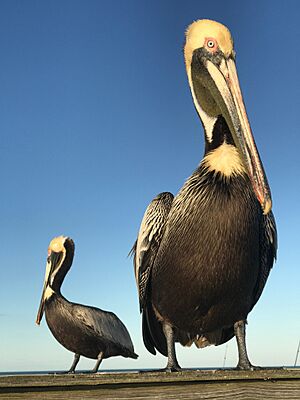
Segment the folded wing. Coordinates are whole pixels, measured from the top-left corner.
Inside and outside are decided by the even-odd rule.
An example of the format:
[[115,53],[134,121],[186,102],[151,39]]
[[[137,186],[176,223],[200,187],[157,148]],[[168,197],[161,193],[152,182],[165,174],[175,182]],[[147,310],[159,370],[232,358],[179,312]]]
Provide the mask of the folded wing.
[[134,245],[132,251],[134,255],[134,261],[135,275],[138,288],[140,307],[141,312],[147,301],[147,295],[149,279],[154,261],[163,236],[164,231],[169,212],[173,201],[174,196],[168,192],[161,193],[153,199],[147,208],[142,221],[137,240]]

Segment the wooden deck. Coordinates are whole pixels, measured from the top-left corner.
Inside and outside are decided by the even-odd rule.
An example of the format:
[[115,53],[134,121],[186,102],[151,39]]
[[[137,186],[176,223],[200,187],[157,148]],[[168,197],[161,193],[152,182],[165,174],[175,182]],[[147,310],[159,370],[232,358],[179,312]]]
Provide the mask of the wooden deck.
[[109,373],[62,375],[58,374],[38,375],[24,375],[0,376],[0,399],[41,399],[45,400],[52,399],[82,399],[86,400],[103,399],[168,399],[232,399],[236,400],[257,399],[300,399],[300,369],[264,369],[262,370],[249,372],[229,370],[201,371],[185,371],[177,373],[161,373],[157,372],[135,373]]

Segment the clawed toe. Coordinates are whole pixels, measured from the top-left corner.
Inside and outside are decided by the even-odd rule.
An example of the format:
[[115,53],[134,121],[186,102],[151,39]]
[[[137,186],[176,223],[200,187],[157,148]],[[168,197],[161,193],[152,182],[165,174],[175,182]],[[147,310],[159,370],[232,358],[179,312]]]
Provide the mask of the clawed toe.
[[255,366],[249,363],[250,364],[246,363],[248,364],[238,364],[236,368],[236,370],[245,371],[252,371],[259,370],[263,369],[263,368],[259,366]]
[[142,374],[145,373],[166,373],[181,372],[182,370],[180,366],[179,365],[177,366],[168,366],[164,368],[160,369],[148,370],[141,370],[138,372]]
[[180,372],[182,371],[180,367],[164,367],[166,368],[156,370],[156,372],[169,373]]

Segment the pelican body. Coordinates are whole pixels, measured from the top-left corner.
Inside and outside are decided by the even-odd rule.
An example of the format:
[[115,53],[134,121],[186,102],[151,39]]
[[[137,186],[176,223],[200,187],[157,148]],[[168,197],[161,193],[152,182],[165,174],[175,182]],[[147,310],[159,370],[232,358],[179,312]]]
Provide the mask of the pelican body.
[[93,359],[97,360],[96,364],[92,372],[97,372],[100,364],[103,359],[115,356],[120,356],[132,358],[138,357],[134,352],[133,345],[129,334],[125,326],[115,314],[111,312],[104,311],[98,308],[83,305],[70,302],[62,296],[60,289],[65,276],[72,264],[74,253],[74,243],[70,238],[61,236],[53,239],[49,245],[45,279],[41,301],[36,321],[37,324],[40,324],[44,311],[48,326],[56,340],[67,349],[75,353],[74,362],[68,372],[74,372],[81,355]]
[[272,204],[270,191],[264,170],[258,154],[246,112],[235,67],[233,43],[229,30],[222,24],[208,20],[199,20],[190,25],[187,31],[184,52],[188,79],[195,107],[204,127],[205,139],[205,154],[199,165],[175,197],[169,192],[160,193],[150,204],[145,212],[134,248],[134,263],[141,310],[143,317],[143,337],[146,348],[154,354],[158,351],[168,357],[167,371],[180,370],[176,356],[174,342],[178,341],[185,346],[195,343],[198,348],[212,344],[219,345],[236,336],[239,354],[238,369],[253,369],[247,354],[245,338],[245,326],[248,314],[259,299],[276,256],[277,236],[275,223],[271,208]]

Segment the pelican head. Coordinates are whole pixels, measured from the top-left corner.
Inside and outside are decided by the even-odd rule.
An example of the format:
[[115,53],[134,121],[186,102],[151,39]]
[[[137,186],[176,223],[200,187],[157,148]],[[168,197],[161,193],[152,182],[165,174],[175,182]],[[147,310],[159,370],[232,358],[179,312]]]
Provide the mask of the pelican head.
[[71,266],[74,254],[74,244],[73,240],[68,237],[60,236],[53,239],[50,243],[48,249],[48,254],[46,266],[46,270],[44,282],[40,304],[36,320],[36,323],[39,325],[43,316],[45,306],[45,302],[51,297],[54,292],[60,292],[60,288],[66,274]]
[[187,73],[194,103],[205,130],[205,136],[208,143],[213,142],[215,124],[219,116],[223,117],[227,125],[245,169],[251,181],[256,196],[262,207],[264,214],[268,213],[272,206],[270,190],[251,130],[246,111],[240,87],[235,64],[235,54],[232,37],[228,29],[223,25],[217,22],[209,20],[199,20],[192,23],[186,31],[186,41],[184,49],[184,54]]

